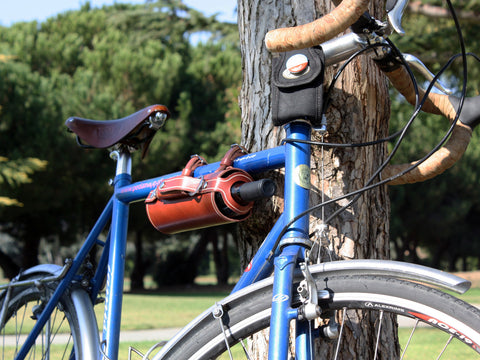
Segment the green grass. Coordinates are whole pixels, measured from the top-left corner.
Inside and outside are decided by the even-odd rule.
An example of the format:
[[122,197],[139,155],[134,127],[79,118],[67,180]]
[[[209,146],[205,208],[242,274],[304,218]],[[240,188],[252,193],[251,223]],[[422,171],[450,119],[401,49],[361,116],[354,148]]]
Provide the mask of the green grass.
[[[172,293],[130,294],[125,294],[124,298],[122,316],[122,330],[144,330],[162,328],[172,328],[183,327],[200,314],[221,299],[228,295],[227,291],[212,292],[196,291],[192,290]],[[104,304],[95,305],[95,311],[99,328],[102,328],[103,320]],[[22,333],[29,333],[35,323],[28,314],[23,322]],[[6,334],[15,334],[15,324],[10,325],[8,323],[5,330]],[[65,331],[60,330],[60,332],[64,332],[68,331],[68,324],[65,323],[61,325]]]
[[460,295],[454,293],[450,293],[453,295],[473,305],[480,305],[480,288],[472,288],[469,290],[464,294]]
[[[428,328],[421,328],[416,330],[408,349],[405,359],[412,360],[423,360],[433,358],[437,358],[449,338],[448,334],[442,333],[436,329]],[[441,359],[458,360],[478,359],[478,354],[455,338],[447,349]],[[399,328],[399,337],[402,348],[407,343],[411,329],[405,328]]]
[[[228,295],[228,291],[211,291],[201,287],[196,287],[189,290],[182,290],[173,292],[154,292],[139,294],[125,293],[122,315],[122,330],[143,330],[161,328],[182,327],[218,301]],[[438,339],[433,338],[440,332],[430,329],[423,329],[418,329],[406,359],[421,360],[429,358],[427,354],[438,352],[443,346],[448,338]],[[472,350],[455,340],[456,344],[452,344],[444,358],[449,359],[458,359],[467,360],[475,358]],[[121,343],[119,359],[127,359],[129,345],[144,353],[156,342]],[[462,296],[454,295],[472,304],[480,304],[480,288],[475,287]],[[99,327],[102,328],[104,304],[95,306]],[[399,332],[400,342],[404,344],[409,335],[409,330],[401,328]],[[234,350],[234,358],[241,358],[242,350],[240,346],[236,346]],[[141,359],[136,355],[132,354],[132,359]],[[220,359],[229,359],[227,354]]]
[[[122,330],[139,330],[161,328],[183,327],[205,310],[214,305],[216,301],[220,300],[229,294],[225,291],[217,292],[201,292],[193,291],[169,293],[135,294],[125,294],[124,299],[122,315]],[[95,307],[99,327],[103,322],[103,314],[104,306],[102,304]]]
[[[404,360],[416,360],[435,359],[440,353],[448,339],[448,334],[443,334],[439,337],[440,332],[434,329],[422,328],[416,330]],[[457,340],[453,340],[441,359],[458,360],[478,359],[478,354]],[[135,343],[131,345],[145,354],[152,345],[156,344],[153,342],[144,342],[142,343]],[[399,333],[400,344],[405,345],[410,335],[410,329],[400,328]],[[241,346],[238,344],[232,348],[233,359],[244,359],[243,350]],[[127,359],[129,344],[122,343],[120,347],[120,359]],[[229,354],[223,354],[218,360],[226,360],[230,359]],[[133,356],[132,359],[138,358]]]

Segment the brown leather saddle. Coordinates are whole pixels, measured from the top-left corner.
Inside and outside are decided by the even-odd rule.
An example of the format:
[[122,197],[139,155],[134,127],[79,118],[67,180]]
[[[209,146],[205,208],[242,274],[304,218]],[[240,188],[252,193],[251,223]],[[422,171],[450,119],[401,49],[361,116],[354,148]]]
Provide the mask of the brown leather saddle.
[[124,145],[132,149],[142,149],[142,158],[145,156],[148,146],[157,130],[164,125],[165,121],[169,118],[170,113],[166,106],[162,105],[152,105],[126,117],[120,119],[100,121],[75,117],[71,117],[67,119],[65,124],[69,130],[77,135],[77,141],[82,147],[91,148],[108,148],[119,144]]

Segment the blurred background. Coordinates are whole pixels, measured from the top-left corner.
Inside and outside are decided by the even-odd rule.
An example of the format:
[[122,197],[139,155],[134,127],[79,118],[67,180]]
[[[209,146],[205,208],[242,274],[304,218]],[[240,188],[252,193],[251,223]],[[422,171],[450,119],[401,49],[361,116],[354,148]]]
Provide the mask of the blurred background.
[[[134,158],[134,181],[180,170],[192,154],[200,154],[210,161],[219,160],[232,144],[240,141],[241,125],[238,98],[242,80],[242,67],[234,1],[114,1],[52,2],[17,1],[14,7],[3,3],[0,18],[0,266],[3,278],[11,278],[21,269],[43,262],[61,263],[78,249],[112,192],[108,182],[116,167],[105,150],[86,150],[78,147],[72,134],[67,133],[63,122],[71,116],[103,120],[123,117],[152,104],[165,104],[173,114],[165,128],[158,132],[145,159]],[[390,234],[392,250],[396,259],[426,264],[449,271],[477,270],[480,266],[480,192],[479,188],[480,152],[478,137],[474,137],[464,157],[453,169],[429,183],[390,188],[392,207]],[[160,235],[148,222],[142,202],[132,206],[128,249],[127,272],[132,290],[194,283],[204,276],[217,284],[228,284],[240,274],[234,224],[173,236]],[[410,2],[404,24],[408,35],[393,40],[401,50],[419,56],[435,73],[460,49],[453,24],[441,1]],[[397,162],[415,159],[430,150],[441,138],[449,126],[442,118],[422,114],[404,141]],[[468,52],[479,50],[480,3],[472,0],[456,4]],[[391,133],[399,129],[409,120],[413,108],[392,90]],[[458,95],[462,87],[462,62],[458,60],[441,77]],[[469,58],[468,96],[478,95],[480,66]]]

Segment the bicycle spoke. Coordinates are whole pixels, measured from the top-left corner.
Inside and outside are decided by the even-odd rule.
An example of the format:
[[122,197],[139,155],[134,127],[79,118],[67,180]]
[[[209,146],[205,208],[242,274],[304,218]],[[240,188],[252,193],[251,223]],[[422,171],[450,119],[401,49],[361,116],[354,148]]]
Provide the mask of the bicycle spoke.
[[342,319],[341,326],[338,338],[337,343],[334,360],[337,360],[338,358],[341,341],[344,327],[346,314],[347,308],[344,307],[343,310],[342,315]]
[[[65,347],[62,357],[62,359],[63,359],[67,358],[65,357],[68,349],[69,349],[71,339],[72,339],[71,335],[68,339],[67,344]],[[71,351],[70,352],[71,354]]]
[[[46,343],[47,341],[46,350],[44,353],[45,357],[47,360],[50,356],[51,347],[55,339],[60,332],[62,326],[65,322],[66,319],[64,315],[63,317],[57,325],[55,325],[57,321],[58,310],[56,310],[55,313],[54,317],[50,322],[50,319],[47,323],[49,324],[47,328]],[[62,358],[65,358],[65,354],[69,348],[70,341],[71,339],[71,335],[70,335],[67,341],[67,343],[64,350],[64,354]],[[52,333],[51,328],[56,328]],[[52,322],[53,326],[49,323]]]
[[383,321],[383,317],[384,313],[383,311],[384,310],[380,311],[379,323],[377,335],[375,349],[374,356],[374,360],[376,360],[377,359],[378,349],[380,337],[381,330]]
[[409,346],[415,332],[420,321],[417,319],[411,332],[408,339],[404,349],[401,356],[400,360],[403,360],[407,350]]
[[437,358],[437,360],[438,360],[442,357],[446,350],[449,345],[453,339],[453,335],[450,335],[450,336],[441,352]]
[[43,353],[44,354],[43,358],[47,359],[45,360],[49,359],[50,355],[50,351],[51,343],[53,340],[51,333],[51,319],[48,319],[45,325],[45,349]]
[[15,325],[16,345],[16,350],[17,348],[16,354],[17,352],[19,347],[20,335],[22,331],[25,317],[26,315],[28,305],[26,303],[23,307],[23,312],[21,320],[20,327],[18,327],[18,316],[16,313],[15,318]]
[[244,341],[244,339],[240,339],[239,343],[240,343],[243,349],[245,355],[247,359],[247,360],[251,360],[251,358],[245,345],[243,341]]

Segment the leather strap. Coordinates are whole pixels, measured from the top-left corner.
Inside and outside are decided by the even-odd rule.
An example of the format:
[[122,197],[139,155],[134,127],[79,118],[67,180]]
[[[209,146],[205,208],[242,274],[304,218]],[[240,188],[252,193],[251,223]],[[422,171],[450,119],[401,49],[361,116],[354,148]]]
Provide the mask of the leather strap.
[[166,180],[161,183],[156,189],[155,194],[156,199],[173,199],[193,196],[201,191],[206,181],[202,178],[198,178],[187,176],[180,175]]
[[229,167],[233,166],[233,162],[235,159],[248,153],[246,149],[238,144],[235,144],[231,146],[231,147],[224,156],[221,161],[219,169],[216,172],[221,171]]
[[[154,193],[154,196],[150,196],[145,200],[148,202],[154,201],[156,199],[175,199],[189,196],[193,196],[203,191],[207,183],[203,177],[199,178],[193,177],[194,172],[197,167],[207,164],[204,158],[198,155],[193,155],[184,168],[181,175],[166,179],[159,184]],[[233,165],[233,161],[240,156],[244,155],[248,152],[244,148],[239,145],[235,144],[230,149],[224,156],[221,161],[219,167],[214,174],[218,173]]]
[[198,155],[193,155],[186,165],[182,172],[183,177],[184,176],[193,176],[194,172],[195,169],[200,166],[206,165],[207,163],[205,159]]

